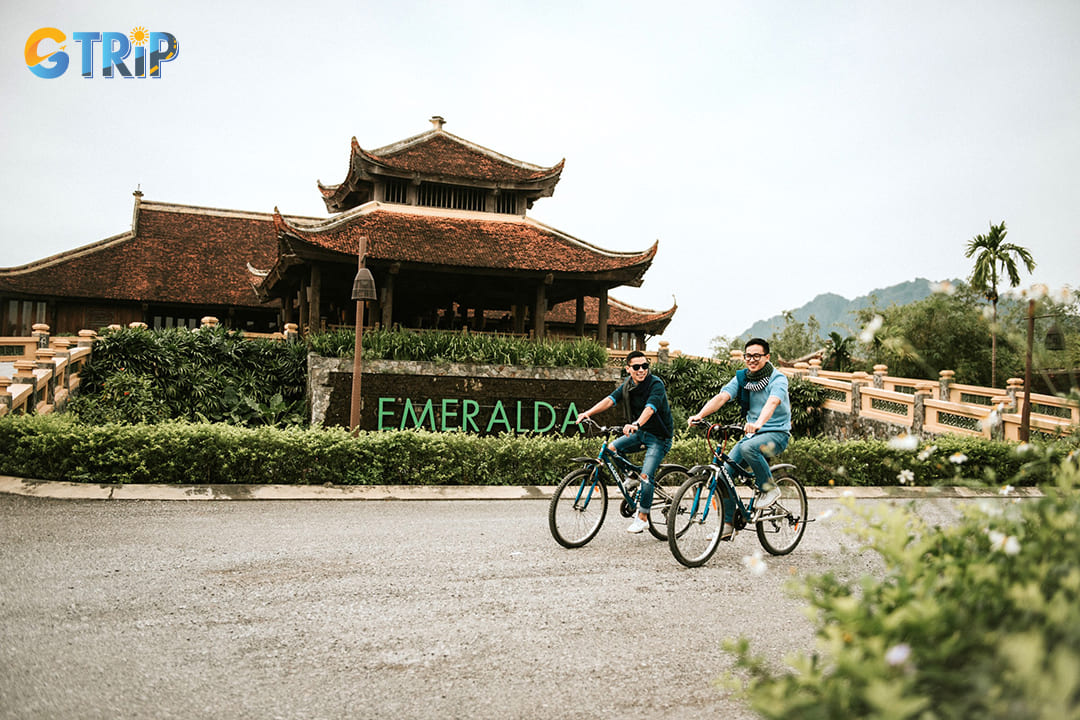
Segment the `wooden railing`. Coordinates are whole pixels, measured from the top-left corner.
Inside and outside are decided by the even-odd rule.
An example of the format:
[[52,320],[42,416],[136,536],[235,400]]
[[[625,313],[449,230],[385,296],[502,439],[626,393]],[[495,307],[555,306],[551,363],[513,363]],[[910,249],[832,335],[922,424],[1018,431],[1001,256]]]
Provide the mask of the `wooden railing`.
[[[780,368],[790,376],[800,377],[824,387],[826,396],[823,406],[826,410],[885,423],[896,428],[924,434],[958,434],[1019,441],[1023,404],[1023,381],[1015,378],[1009,379],[1005,390],[953,383],[954,371],[942,370],[937,381],[890,377],[884,365],[875,366],[873,375],[862,372],[845,373],[821,370],[819,359],[807,363],[799,363],[793,368]],[[1046,439],[1060,437],[1074,431],[1080,423],[1080,403],[1056,396],[1032,394],[1030,398],[1030,433]]]
[[12,375],[0,375],[0,414],[35,412],[43,414],[63,409],[71,396],[79,389],[81,370],[90,356],[96,333],[89,330],[80,331],[78,338],[50,338],[48,325],[34,325],[33,337],[0,337],[1,358],[12,367]]

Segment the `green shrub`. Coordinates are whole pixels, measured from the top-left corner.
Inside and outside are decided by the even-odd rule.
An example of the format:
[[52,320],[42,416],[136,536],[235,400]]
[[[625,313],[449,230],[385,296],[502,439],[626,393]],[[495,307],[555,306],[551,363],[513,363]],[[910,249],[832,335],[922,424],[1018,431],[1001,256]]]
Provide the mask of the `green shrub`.
[[[539,341],[524,337],[458,331],[376,329],[363,332],[363,358],[369,360],[391,360],[552,367],[605,367],[608,353],[603,346],[590,339],[545,339]],[[353,330],[340,330],[310,335],[307,342],[311,352],[326,357],[352,357],[355,349],[355,334]]]
[[289,425],[306,423],[307,352],[304,344],[265,340],[245,340],[242,333],[215,327],[190,331],[182,328],[162,330],[128,329],[105,333],[95,342],[94,351],[82,374],[83,383],[70,411],[85,423],[113,422],[118,423],[156,422],[170,419],[201,420],[249,425]]
[[[235,426],[222,423],[163,422],[158,424],[131,424],[126,421],[90,425],[64,415],[17,415],[0,418],[0,473],[30,478],[94,482],[342,484],[553,485],[571,468],[571,457],[596,454],[602,441],[595,437],[492,436],[414,431],[363,433],[354,438],[343,428],[315,429]],[[777,462],[790,462],[798,466],[797,476],[807,485],[898,485],[900,470],[912,469],[913,484],[996,485],[1015,475],[1014,483],[1028,485],[1045,481],[1069,448],[1061,444],[1034,447],[1021,453],[1016,445],[952,437],[936,440],[936,449],[921,459],[915,451],[898,449],[877,441],[840,442],[796,438]],[[700,435],[676,439],[666,461],[690,466],[711,461],[711,451]],[[960,465],[948,459],[959,452],[968,455]]]
[[999,718],[1010,720],[1080,718],[1080,475],[1073,459],[1056,468],[1055,482],[1041,499],[974,509],[960,522],[945,529],[927,526],[912,509],[847,505],[859,521],[850,532],[885,561],[884,575],[845,582],[830,574],[808,578],[792,589],[809,603],[815,618],[820,651],[789,659],[792,669],[778,670],[752,654],[745,638],[726,646],[737,656],[737,676],[727,678],[764,718],[845,718],[936,719]]

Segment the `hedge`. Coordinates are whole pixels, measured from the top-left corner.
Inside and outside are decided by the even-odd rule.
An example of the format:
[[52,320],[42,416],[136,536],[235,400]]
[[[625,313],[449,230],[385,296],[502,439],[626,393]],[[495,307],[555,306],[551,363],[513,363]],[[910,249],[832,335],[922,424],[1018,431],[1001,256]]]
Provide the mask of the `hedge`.
[[[572,466],[572,457],[597,453],[600,439],[587,437],[552,439],[538,436],[443,434],[415,431],[349,434],[345,429],[250,428],[218,423],[186,423],[81,425],[65,415],[0,417],[0,474],[39,479],[102,483],[228,484],[457,485],[554,485]],[[1024,447],[978,439],[943,437],[917,451],[878,441],[839,442],[796,438],[779,460],[797,465],[799,477],[808,485],[890,486],[903,481],[919,485],[995,484],[1007,479],[1012,483],[1036,484],[1049,478],[1049,468],[1070,450],[1064,444]],[[676,440],[666,461],[690,466],[710,461],[709,451],[700,437]],[[910,481],[901,472],[911,471]]]

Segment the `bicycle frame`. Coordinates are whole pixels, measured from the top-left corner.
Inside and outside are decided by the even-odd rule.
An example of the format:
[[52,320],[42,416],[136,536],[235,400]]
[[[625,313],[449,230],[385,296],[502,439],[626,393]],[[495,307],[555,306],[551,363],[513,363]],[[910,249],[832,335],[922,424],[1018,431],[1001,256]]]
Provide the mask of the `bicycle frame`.
[[[753,480],[754,475],[734,462],[726,452],[726,445],[729,439],[729,433],[736,429],[710,425],[705,438],[706,443],[710,442],[712,430],[718,427],[729,432],[724,433],[722,440],[713,447],[711,464],[692,467],[689,473],[694,474],[704,471],[710,472],[709,495],[707,500],[710,504],[704,511],[704,517],[708,517],[709,507],[719,509],[719,503],[723,498],[716,498],[718,484],[722,483],[728,497],[733,498],[735,507],[744,526],[754,521],[753,517],[755,497],[751,497],[748,503],[744,504],[732,481],[734,477]],[[781,463],[770,467],[772,471],[788,468],[794,469],[793,464]],[[695,512],[698,511],[700,498],[696,498],[692,508]],[[730,468],[731,472],[724,472],[724,468]]]
[[[640,473],[642,468],[609,448],[609,439],[615,428],[604,428],[593,422],[596,427],[607,430],[596,458],[574,458],[574,461],[593,466],[592,482],[588,487],[588,495],[585,500],[586,507],[591,497],[592,493],[600,479],[599,469],[602,465],[608,469],[615,481],[624,499],[629,503],[635,502],[635,496],[627,490],[624,481],[624,473]],[[575,508],[581,503],[581,496],[585,489],[584,483],[575,498]]]

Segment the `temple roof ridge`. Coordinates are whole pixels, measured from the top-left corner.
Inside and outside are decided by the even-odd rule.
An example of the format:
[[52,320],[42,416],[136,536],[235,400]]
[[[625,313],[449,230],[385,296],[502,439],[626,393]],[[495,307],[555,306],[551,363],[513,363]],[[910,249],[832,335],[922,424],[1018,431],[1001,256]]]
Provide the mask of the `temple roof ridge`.
[[[444,130],[440,126],[427,131],[388,145],[368,151],[363,151],[368,155],[380,159],[397,154],[416,145],[422,144],[438,136],[443,136],[474,151],[488,156],[501,162],[529,171],[541,173],[549,172],[557,169],[561,171],[565,163],[565,157],[553,166],[544,166],[516,159]],[[352,141],[356,143],[355,136]]]

